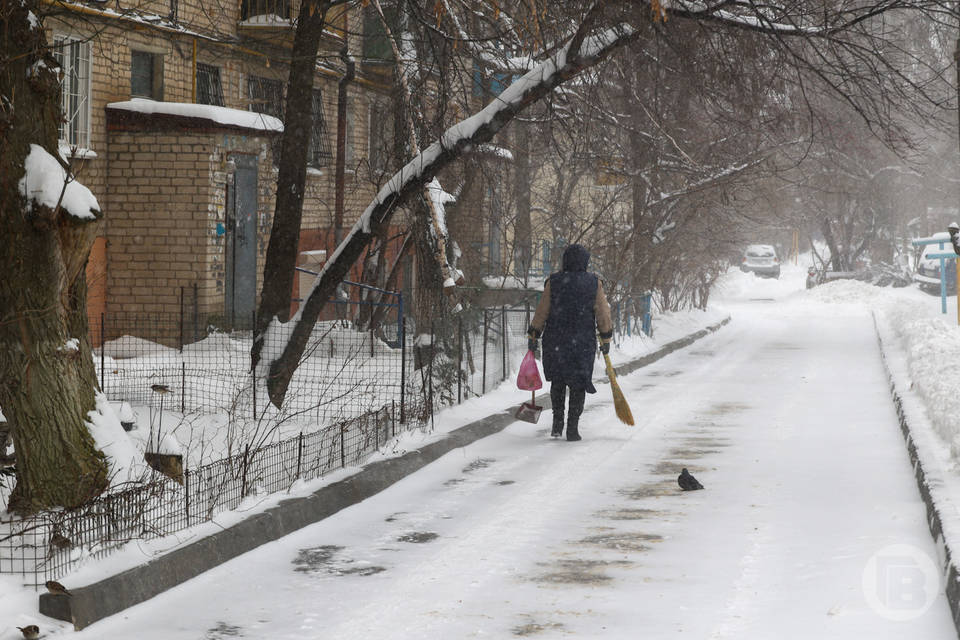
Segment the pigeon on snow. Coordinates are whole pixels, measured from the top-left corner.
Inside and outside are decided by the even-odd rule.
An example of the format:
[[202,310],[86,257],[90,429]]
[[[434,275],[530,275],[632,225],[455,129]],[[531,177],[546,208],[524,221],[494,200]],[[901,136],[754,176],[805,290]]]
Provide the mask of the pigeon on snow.
[[704,489],[704,487],[694,476],[690,474],[686,468],[683,468],[681,473],[678,478],[678,485],[685,491]]

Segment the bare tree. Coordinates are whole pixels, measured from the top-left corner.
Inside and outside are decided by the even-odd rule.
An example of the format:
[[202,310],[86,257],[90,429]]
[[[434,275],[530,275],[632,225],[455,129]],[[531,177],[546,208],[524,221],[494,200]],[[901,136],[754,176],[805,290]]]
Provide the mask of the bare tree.
[[0,1],[0,190],[0,225],[3,229],[4,247],[0,256],[0,368],[0,402],[10,426],[17,457],[16,485],[7,508],[24,514],[43,508],[78,505],[101,492],[108,484],[108,465],[87,428],[88,413],[96,411],[95,394],[98,388],[88,336],[85,267],[102,215],[94,198],[77,181],[58,154],[58,126],[60,122],[59,67],[38,20],[38,7],[36,2]]

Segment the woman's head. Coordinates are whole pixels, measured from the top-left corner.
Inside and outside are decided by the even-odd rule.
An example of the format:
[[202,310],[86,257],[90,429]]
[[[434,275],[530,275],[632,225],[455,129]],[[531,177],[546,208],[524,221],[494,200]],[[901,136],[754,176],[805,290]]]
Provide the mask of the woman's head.
[[586,248],[579,244],[572,244],[567,247],[563,254],[562,263],[562,267],[563,271],[586,271],[590,257],[590,253]]

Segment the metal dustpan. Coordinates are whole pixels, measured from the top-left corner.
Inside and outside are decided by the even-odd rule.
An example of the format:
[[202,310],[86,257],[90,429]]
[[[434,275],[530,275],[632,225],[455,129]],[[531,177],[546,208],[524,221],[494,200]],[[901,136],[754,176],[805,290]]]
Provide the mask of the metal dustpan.
[[531,392],[531,403],[522,403],[515,412],[516,419],[536,424],[538,422],[540,415],[544,407],[536,405],[535,398],[535,390]]

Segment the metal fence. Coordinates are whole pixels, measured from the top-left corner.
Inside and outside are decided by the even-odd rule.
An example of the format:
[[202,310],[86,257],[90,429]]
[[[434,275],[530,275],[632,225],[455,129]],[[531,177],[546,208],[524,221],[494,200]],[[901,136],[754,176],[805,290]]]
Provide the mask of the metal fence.
[[611,311],[614,333],[618,341],[635,335],[644,334],[651,337],[653,333],[652,320],[652,296],[649,292],[644,294],[626,296],[614,302]]
[[[383,302],[381,328],[369,329],[369,317],[378,309],[350,298],[333,301],[327,316],[321,318],[288,393],[283,412],[265,418],[276,422],[294,415],[305,428],[290,438],[277,428],[270,437],[239,443],[236,454],[207,464],[190,465],[188,458],[178,482],[154,472],[149,482],[107,494],[79,509],[42,513],[26,519],[0,520],[0,574],[16,574],[35,587],[64,575],[85,558],[105,556],[130,541],[164,537],[213,518],[217,513],[235,508],[247,496],[287,490],[297,479],[308,480],[363,461],[399,431],[425,426],[437,408],[486,393],[508,377],[526,351],[526,329],[533,311],[529,308],[477,309],[432,330],[427,345],[407,340],[400,295],[392,302]],[[108,316],[94,330],[95,357],[102,388],[109,398],[147,407],[190,413],[225,414],[255,423],[271,410],[250,368],[250,331],[199,330],[197,322],[190,328],[189,313],[156,316],[146,320]],[[265,345],[266,355],[277,345]]]
[[110,493],[74,510],[45,512],[23,519],[0,520],[0,574],[20,575],[26,584],[38,587],[67,573],[83,559],[102,557],[131,541],[157,539],[210,520],[218,513],[235,508],[248,496],[269,494],[289,489],[296,480],[311,480],[334,470],[361,463],[401,429],[409,428],[417,423],[401,424],[395,404],[375,409],[311,433],[303,432],[295,437],[255,450],[248,446],[241,453],[194,469],[185,469],[179,483],[156,472],[149,482]]
[[[157,384],[169,391],[167,408],[185,413],[220,413],[258,419],[269,403],[251,365],[252,323],[240,329],[219,329],[211,325],[201,329],[194,313],[170,314],[154,314],[148,317],[117,314],[103,314],[98,325],[91,328],[95,362],[102,391],[110,400],[127,402],[132,405],[151,406],[157,403]],[[324,422],[362,413],[370,408],[398,402],[403,410],[405,382],[402,297],[389,291],[396,301],[380,302],[362,300],[354,290],[354,297],[333,300],[315,327],[287,393],[285,410],[302,418]],[[269,337],[261,352],[266,356],[280,353],[284,337]],[[380,323],[369,322],[375,312],[383,317]]]

